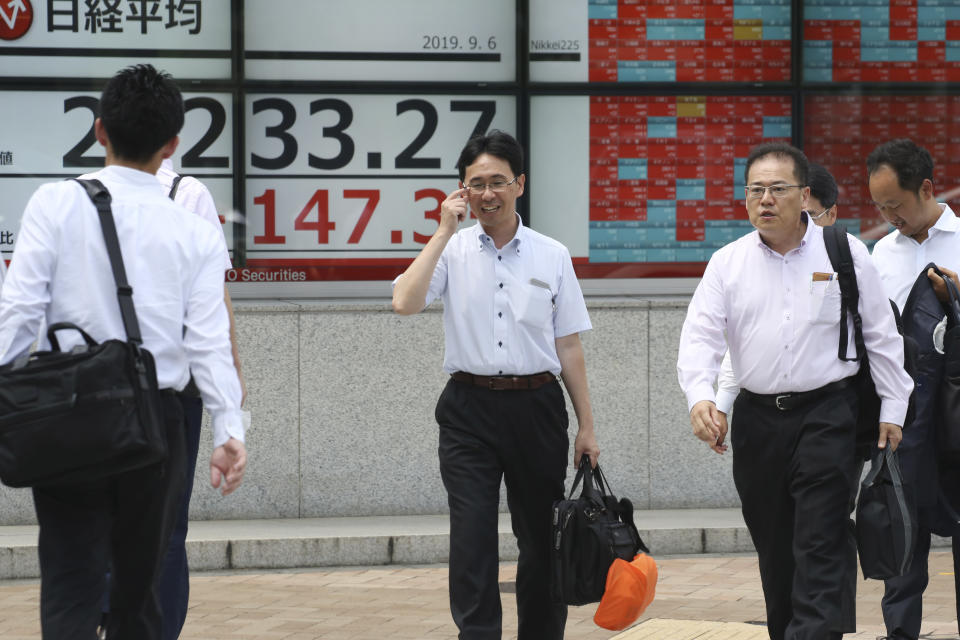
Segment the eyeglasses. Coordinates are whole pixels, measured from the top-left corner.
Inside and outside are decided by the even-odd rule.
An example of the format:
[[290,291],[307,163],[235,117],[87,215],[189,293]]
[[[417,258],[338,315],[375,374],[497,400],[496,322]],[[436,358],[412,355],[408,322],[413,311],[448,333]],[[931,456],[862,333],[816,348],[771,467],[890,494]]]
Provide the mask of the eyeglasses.
[[832,204],[831,206],[824,209],[820,212],[815,214],[811,212],[807,212],[809,217],[813,220],[818,220],[826,214],[833,206]]
[[471,183],[463,186],[471,195],[482,195],[488,187],[493,193],[502,193],[511,185],[517,182],[519,175],[510,181],[499,180],[489,183]]
[[769,190],[775,199],[780,199],[785,198],[791,188],[802,188],[802,185],[774,185],[769,187],[759,186],[749,186],[745,187],[745,192],[748,198],[753,199],[760,199],[764,197],[767,190]]

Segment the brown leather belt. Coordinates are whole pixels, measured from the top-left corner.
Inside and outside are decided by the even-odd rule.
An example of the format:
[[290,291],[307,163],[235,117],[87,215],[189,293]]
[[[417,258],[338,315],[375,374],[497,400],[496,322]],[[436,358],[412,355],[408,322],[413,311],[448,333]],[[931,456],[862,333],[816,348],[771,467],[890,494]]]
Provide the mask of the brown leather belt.
[[544,372],[530,375],[514,376],[483,376],[457,371],[450,375],[456,381],[493,390],[530,390],[539,388],[543,385],[557,380],[557,376],[549,372]]

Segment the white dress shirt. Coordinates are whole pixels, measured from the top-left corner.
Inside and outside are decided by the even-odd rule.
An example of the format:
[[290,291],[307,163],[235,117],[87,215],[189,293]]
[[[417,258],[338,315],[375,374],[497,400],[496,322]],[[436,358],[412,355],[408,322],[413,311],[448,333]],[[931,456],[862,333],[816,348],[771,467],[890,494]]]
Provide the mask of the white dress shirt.
[[910,291],[923,268],[930,262],[960,273],[960,221],[947,204],[940,204],[942,214],[928,232],[928,236],[923,244],[895,230],[878,241],[874,247],[872,257],[888,296],[897,303],[898,307],[902,310]]
[[718,376],[717,384],[716,405],[718,410],[725,413],[730,413],[740,390],[739,382],[734,373],[729,349],[724,356]]
[[426,306],[439,297],[444,303],[443,317],[445,338],[444,372],[462,371],[478,375],[527,375],[547,371],[560,375],[561,367],[554,342],[557,338],[589,330],[591,324],[568,250],[562,244],[523,225],[518,215],[518,227],[514,238],[498,250],[479,223],[459,231],[450,239],[441,256],[432,277],[426,298]]
[[[231,438],[244,439],[240,408],[241,390],[233,362],[229,336],[229,323],[223,297],[222,234],[206,222],[169,200],[155,176],[128,167],[110,166],[91,175],[102,181],[112,195],[112,210],[144,344],[155,357],[159,387],[182,390],[192,371],[212,420],[215,447]],[[24,212],[9,273],[0,296],[0,362],[7,363],[29,349],[42,322],[73,322],[99,341],[126,338],[117,299],[116,288],[97,212],[82,186],[72,181],[43,184],[32,196]],[[67,350],[83,340],[74,332],[59,333],[61,348]],[[41,348],[49,348],[45,335],[41,340]]]
[[[799,247],[782,256],[765,245],[756,230],[714,253],[691,301],[682,330],[678,360],[678,376],[690,409],[700,400],[717,400],[713,388],[725,349],[729,346],[732,364],[742,387],[758,394],[790,393],[812,390],[855,374],[860,364],[838,359],[840,304],[839,282],[836,278],[814,281],[813,273],[834,273],[824,245],[822,228],[809,223]],[[903,368],[903,346],[878,275],[863,243],[848,235],[860,292],[859,310],[863,320],[863,333],[873,377],[881,402],[881,421],[902,425],[913,383]],[[852,321],[848,323],[848,357],[855,354]]]
[[[225,271],[233,267],[229,257],[229,253],[223,233],[222,227],[214,200],[207,187],[199,180],[190,176],[185,176],[181,178],[173,201],[211,223],[219,231],[222,242],[223,263]],[[155,175],[168,194],[173,184],[174,179],[179,175],[173,168],[172,161],[168,158],[163,160],[161,167]]]

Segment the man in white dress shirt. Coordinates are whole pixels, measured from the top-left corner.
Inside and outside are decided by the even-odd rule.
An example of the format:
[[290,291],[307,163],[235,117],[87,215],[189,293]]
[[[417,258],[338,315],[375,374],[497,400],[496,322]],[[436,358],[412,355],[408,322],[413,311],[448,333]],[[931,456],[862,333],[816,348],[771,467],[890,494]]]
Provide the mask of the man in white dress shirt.
[[[463,640],[500,640],[502,616],[498,585],[498,511],[500,480],[505,478],[509,508],[519,548],[516,588],[519,640],[558,640],[563,637],[567,607],[550,600],[550,542],[552,501],[563,497],[568,444],[568,422],[560,376],[572,400],[579,426],[574,446],[574,465],[586,454],[594,466],[598,455],[580,333],[592,328],[567,248],[523,225],[513,206],[524,190],[523,150],[513,137],[498,130],[469,140],[457,161],[461,185],[443,202],[438,230],[405,272],[394,281],[393,307],[398,314],[416,314],[437,298],[442,298],[445,341],[444,369],[451,376],[437,404],[440,468],[450,507],[449,583],[451,612]],[[457,232],[458,225],[472,211],[480,223]]]
[[[185,434],[186,460],[184,467],[184,480],[176,518],[164,557],[158,590],[163,617],[162,640],[177,640],[186,619],[189,601],[189,570],[185,544],[189,523],[189,511],[201,433],[203,406],[199,391],[192,379],[179,396],[183,407],[186,430]],[[213,196],[205,185],[197,178],[179,175],[174,169],[171,158],[165,158],[155,175],[170,199],[208,222],[221,233],[222,261],[224,272],[232,267],[226,242],[222,234],[222,226]],[[224,284],[224,301],[228,312],[233,360],[245,400],[246,392],[236,339],[232,303],[227,288]],[[109,592],[105,596],[104,621],[109,610]],[[92,173],[80,177],[91,178]]]
[[[867,157],[870,195],[882,217],[896,229],[877,242],[872,257],[888,295],[903,311],[909,293],[926,265],[934,263],[957,283],[956,271],[960,271],[960,221],[948,205],[936,201],[933,180],[934,161],[929,152],[908,139],[896,139],[880,145]],[[905,575],[886,580],[882,607],[888,638],[895,640],[917,640],[921,626],[923,593],[928,583],[928,558],[932,529],[936,527],[941,497],[955,497],[960,488],[955,470],[945,469],[943,461],[938,461],[934,445],[936,425],[927,420],[914,422],[905,432],[900,457],[905,480],[916,492],[918,511],[919,534],[910,568]],[[952,531],[955,569],[955,591],[960,606],[960,532]],[[930,270],[927,274],[941,299],[946,295],[942,279]],[[925,384],[918,387],[917,402],[934,402]],[[937,530],[940,535],[950,535],[951,531]],[[923,348],[931,341],[924,341]]]
[[[836,640],[843,636],[841,597],[845,573],[848,502],[854,473],[855,421],[857,398],[853,380],[860,364],[839,360],[840,291],[825,247],[822,228],[808,222],[808,162],[801,150],[777,143],[758,146],[748,156],[745,173],[747,214],[757,230],[715,252],[691,301],[681,335],[678,362],[678,377],[687,399],[694,434],[717,452],[725,451],[726,421],[715,405],[714,383],[727,345],[742,389],[734,405],[736,424],[731,433],[734,479],[747,525],[758,553],[771,640]],[[859,307],[872,375],[882,402],[878,445],[897,447],[913,383],[903,368],[903,346],[876,271],[863,244],[848,235],[860,290]]]
[[[171,78],[146,64],[123,70],[108,82],[101,97],[101,115],[95,121],[96,138],[106,147],[106,168],[94,174],[111,192],[113,215],[145,347],[154,355],[167,427],[169,454],[166,461],[91,483],[35,488],[33,494],[40,531],[38,547],[41,572],[41,626],[44,640],[95,637],[108,562],[113,569],[108,637],[112,640],[159,639],[161,620],[156,594],[156,577],[175,514],[184,465],[182,408],[174,392],[185,387],[192,371],[212,419],[215,447],[210,461],[211,483],[227,495],[241,483],[246,461],[240,406],[241,391],[231,354],[228,319],[223,300],[222,242],[217,229],[170,201],[154,176],[163,159],[174,153],[184,118],[182,99]],[[81,185],[69,181],[41,185],[26,207],[9,273],[0,296],[0,362],[7,363],[29,349],[42,322],[75,322],[97,340],[126,339],[116,297],[116,287],[95,208]],[[67,351],[79,342],[79,337],[62,332],[59,344]]]

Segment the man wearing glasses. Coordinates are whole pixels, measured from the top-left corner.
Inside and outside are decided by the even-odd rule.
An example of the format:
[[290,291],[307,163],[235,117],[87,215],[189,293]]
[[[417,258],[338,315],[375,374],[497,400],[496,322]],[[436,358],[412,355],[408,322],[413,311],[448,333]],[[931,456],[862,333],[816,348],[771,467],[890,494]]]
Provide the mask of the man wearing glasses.
[[[854,441],[857,400],[854,378],[860,364],[839,360],[840,288],[826,251],[821,227],[809,223],[803,211],[809,208],[808,163],[803,153],[790,145],[775,143],[755,147],[748,156],[745,173],[747,214],[756,230],[714,253],[691,301],[680,338],[678,377],[688,402],[694,434],[718,453],[725,452],[726,422],[716,407],[713,385],[727,346],[742,389],[734,404],[737,428],[732,429],[733,474],[745,521],[756,548],[767,611],[767,625],[771,640],[840,640],[843,630],[842,590],[846,571],[848,500],[855,470]],[[860,292],[860,309],[872,375],[882,402],[877,445],[897,447],[913,382],[903,368],[903,346],[878,275],[863,244],[849,236]]]
[[[884,220],[895,228],[874,246],[873,259],[888,294],[902,311],[922,268],[932,261],[957,283],[956,271],[960,271],[960,222],[947,204],[937,202],[933,182],[934,162],[929,152],[908,139],[896,139],[878,146],[867,158],[870,195]],[[882,608],[888,638],[895,640],[917,640],[921,627],[923,593],[928,583],[928,558],[932,532],[953,538],[955,592],[960,613],[960,537],[955,514],[943,519],[939,514],[955,509],[958,503],[959,469],[937,459],[934,411],[918,409],[935,402],[936,382],[929,380],[927,384],[918,385],[916,399],[918,417],[905,432],[900,459],[905,482],[913,487],[917,501],[919,532],[910,568],[905,575],[886,580]],[[927,273],[940,300],[946,300],[946,289],[941,278],[931,271]],[[937,346],[935,330],[933,340],[919,340],[921,353]]]
[[[567,607],[552,602],[550,592],[550,542],[552,502],[563,496],[568,444],[568,422],[560,376],[570,396],[579,425],[574,445],[574,465],[586,454],[595,467],[598,453],[580,333],[592,328],[567,248],[523,225],[513,206],[524,190],[523,153],[515,138],[496,130],[468,140],[457,163],[461,184],[442,204],[439,228],[408,269],[394,281],[393,309],[403,315],[418,313],[437,298],[442,298],[445,340],[444,369],[451,376],[437,404],[440,469],[450,508],[449,584],[451,612],[463,640],[500,639],[502,614],[498,585],[498,512],[501,477],[505,479],[513,528],[519,547],[516,586],[519,640],[563,638]],[[456,231],[471,211],[480,224]]]

